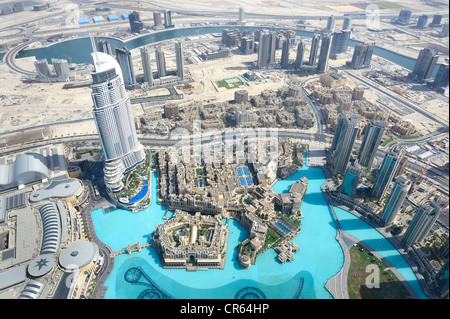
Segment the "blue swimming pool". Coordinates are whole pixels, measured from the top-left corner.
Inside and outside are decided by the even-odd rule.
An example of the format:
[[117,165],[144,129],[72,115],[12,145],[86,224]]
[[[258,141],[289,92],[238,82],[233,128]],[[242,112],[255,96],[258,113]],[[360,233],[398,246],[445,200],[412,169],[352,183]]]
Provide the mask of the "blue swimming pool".
[[[236,246],[248,236],[248,231],[232,218],[229,222],[228,250],[224,269],[213,269],[205,271],[187,271],[183,269],[164,269],[154,248],[143,249],[140,253],[124,254],[115,257],[115,265],[105,284],[108,288],[105,297],[109,299],[124,298],[130,299],[145,298],[182,298],[205,299],[228,298],[254,298],[289,299],[293,298],[318,299],[332,299],[325,287],[326,282],[340,270],[343,264],[343,252],[335,238],[336,228],[331,211],[326,203],[320,187],[326,179],[321,168],[305,166],[286,179],[278,182],[272,188],[278,193],[288,192],[291,183],[305,176],[310,183],[301,208],[304,216],[302,220],[302,233],[292,240],[301,247],[293,262],[281,264],[277,259],[277,254],[272,248],[258,256],[257,263],[246,270],[242,269],[236,258],[238,253]],[[102,209],[93,211],[92,215],[95,229],[98,237],[115,251],[125,248],[127,244],[148,242],[156,225],[162,222],[166,207],[156,204],[156,174],[152,173],[152,205],[138,214],[118,209],[105,214]],[[366,240],[373,238],[382,242],[384,237],[367,230]],[[344,212],[339,215],[344,218]],[[415,290],[421,287],[413,286]]]

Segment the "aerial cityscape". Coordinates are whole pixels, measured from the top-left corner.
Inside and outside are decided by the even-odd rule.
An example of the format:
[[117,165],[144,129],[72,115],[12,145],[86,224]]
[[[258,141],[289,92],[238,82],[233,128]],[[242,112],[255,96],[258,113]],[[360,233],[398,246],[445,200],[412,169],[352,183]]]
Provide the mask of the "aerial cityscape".
[[[175,1],[0,0],[0,299],[445,299],[449,297],[449,2],[426,0],[359,1],[329,0]],[[264,312],[265,308],[243,309],[229,306],[214,312]],[[198,313],[205,309],[192,307],[176,311]]]

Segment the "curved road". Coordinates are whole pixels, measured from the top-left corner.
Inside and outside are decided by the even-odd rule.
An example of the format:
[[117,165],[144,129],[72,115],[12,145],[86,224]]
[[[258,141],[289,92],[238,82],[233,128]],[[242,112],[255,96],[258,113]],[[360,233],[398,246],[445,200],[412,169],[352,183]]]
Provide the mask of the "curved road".
[[17,66],[15,58],[16,56],[19,52],[38,40],[37,39],[33,39],[18,45],[6,53],[3,58],[3,62],[12,70],[18,73],[28,76],[35,76],[36,74],[37,73],[33,72],[23,69],[18,66]]

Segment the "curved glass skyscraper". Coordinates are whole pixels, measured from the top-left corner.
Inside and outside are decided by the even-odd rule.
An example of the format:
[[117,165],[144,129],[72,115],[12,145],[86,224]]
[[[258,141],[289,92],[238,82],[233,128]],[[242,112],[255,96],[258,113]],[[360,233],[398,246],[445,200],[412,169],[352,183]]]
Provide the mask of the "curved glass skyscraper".
[[116,192],[120,191],[123,187],[122,181],[123,175],[140,164],[144,162],[145,158],[144,148],[139,142],[137,138],[131,106],[130,100],[125,90],[122,72],[118,63],[112,56],[101,52],[92,53],[94,65],[93,79],[91,96],[94,104],[93,109],[93,113],[105,157],[105,166],[104,171],[105,183],[109,191]]

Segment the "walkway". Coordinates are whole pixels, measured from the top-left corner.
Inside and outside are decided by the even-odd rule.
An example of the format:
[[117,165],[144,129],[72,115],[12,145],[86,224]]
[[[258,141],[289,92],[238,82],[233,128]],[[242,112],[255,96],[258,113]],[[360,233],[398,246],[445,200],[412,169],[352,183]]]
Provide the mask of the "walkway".
[[119,251],[110,253],[110,257],[113,258],[118,255],[126,252],[129,254],[130,254],[135,251],[136,251],[140,252],[142,248],[148,247],[152,245],[150,243],[140,244],[138,241],[136,244],[132,245],[127,244],[127,248],[125,248]]

